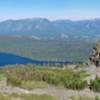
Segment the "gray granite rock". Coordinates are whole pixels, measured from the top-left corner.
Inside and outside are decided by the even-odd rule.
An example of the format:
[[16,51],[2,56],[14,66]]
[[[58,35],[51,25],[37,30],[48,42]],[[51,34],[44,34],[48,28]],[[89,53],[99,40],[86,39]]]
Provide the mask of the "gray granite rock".
[[90,66],[91,65],[93,65],[97,67],[100,67],[100,40],[96,45],[96,47],[94,47],[90,55],[90,56],[86,62],[86,64]]

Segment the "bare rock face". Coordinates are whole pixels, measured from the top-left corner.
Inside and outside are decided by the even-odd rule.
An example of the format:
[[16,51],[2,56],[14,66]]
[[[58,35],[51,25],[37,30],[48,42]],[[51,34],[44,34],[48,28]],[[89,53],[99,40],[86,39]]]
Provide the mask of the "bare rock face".
[[86,64],[90,66],[91,65],[93,65],[97,67],[100,67],[100,41],[99,41],[96,46],[97,47],[93,48],[92,53],[91,53],[89,58],[86,63]]

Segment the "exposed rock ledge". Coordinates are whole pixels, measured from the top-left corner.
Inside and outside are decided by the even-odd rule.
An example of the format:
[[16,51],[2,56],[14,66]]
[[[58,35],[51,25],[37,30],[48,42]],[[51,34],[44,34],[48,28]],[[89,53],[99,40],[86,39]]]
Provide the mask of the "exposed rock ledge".
[[97,41],[99,42],[95,45],[97,46],[93,48],[92,53],[91,53],[89,58],[86,63],[88,66],[95,65],[93,66],[100,67],[100,41]]

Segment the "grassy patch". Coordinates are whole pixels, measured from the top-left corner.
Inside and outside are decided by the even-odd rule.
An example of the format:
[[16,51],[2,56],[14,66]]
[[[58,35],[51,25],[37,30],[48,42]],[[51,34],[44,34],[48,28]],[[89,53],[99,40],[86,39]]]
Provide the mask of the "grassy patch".
[[96,76],[95,80],[91,80],[90,83],[90,89],[96,92],[100,92],[100,77],[98,77]]
[[0,94],[0,100],[59,100],[55,97],[54,97],[46,95],[42,95],[28,94],[17,94],[13,93],[15,94]]
[[77,96],[73,96],[69,99],[72,100],[100,100],[100,98],[97,96],[94,97],[96,98],[88,97]]
[[0,73],[0,80],[4,80],[6,77],[5,75]]
[[34,81],[29,81],[25,82],[27,81],[22,82],[21,86],[19,87],[29,90],[31,90],[35,88],[43,88],[48,86],[49,85],[45,82],[41,81],[36,81],[32,80]]
[[1,68],[0,70],[0,80],[4,80],[6,77],[6,75],[5,75],[3,70]]
[[23,100],[23,99],[26,100],[59,100],[55,97],[54,97],[46,95],[41,95],[29,94],[13,94],[9,95],[12,97],[21,98]]
[[0,94],[0,100],[11,100],[13,98],[11,96],[4,94]]
[[[85,78],[87,74],[83,71],[76,71],[68,69],[62,70],[64,69],[59,69],[45,68],[35,67],[31,65],[16,65],[16,67],[12,67],[8,68],[5,69],[7,73],[6,74],[7,82],[8,86],[9,84],[13,86],[16,86],[31,89],[35,87],[40,87],[44,86],[45,84],[43,83],[47,83],[52,85],[65,87],[65,88],[78,90],[82,89],[86,87],[87,83],[84,79]],[[37,82],[37,86],[36,85],[34,82]],[[40,86],[40,83],[39,82],[43,82]],[[35,86],[32,86],[33,85]]]

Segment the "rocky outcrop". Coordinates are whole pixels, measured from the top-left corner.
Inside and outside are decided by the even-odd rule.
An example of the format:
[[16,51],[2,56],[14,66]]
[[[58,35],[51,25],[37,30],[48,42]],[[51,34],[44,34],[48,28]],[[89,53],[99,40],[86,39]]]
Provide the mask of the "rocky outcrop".
[[93,65],[97,67],[100,67],[100,41],[95,45],[97,46],[93,48],[92,53],[91,53],[89,58],[86,63],[86,64],[90,66],[91,65]]

